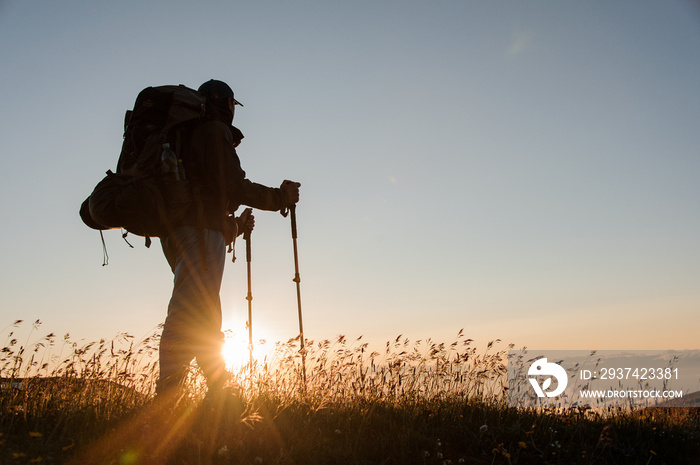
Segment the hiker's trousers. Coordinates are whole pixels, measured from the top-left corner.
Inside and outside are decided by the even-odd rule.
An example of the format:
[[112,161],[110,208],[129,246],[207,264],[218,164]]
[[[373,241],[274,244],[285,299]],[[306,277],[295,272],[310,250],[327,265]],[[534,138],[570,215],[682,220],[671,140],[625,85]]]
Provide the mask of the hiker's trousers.
[[219,387],[224,382],[225,364],[221,352],[224,336],[221,330],[222,318],[220,291],[225,264],[226,246],[223,234],[219,231],[188,226],[178,228],[161,242],[164,254],[174,274],[174,284],[160,343],[160,377],[157,387],[158,393],[176,386],[184,380],[190,363],[194,358],[205,375],[210,389]]

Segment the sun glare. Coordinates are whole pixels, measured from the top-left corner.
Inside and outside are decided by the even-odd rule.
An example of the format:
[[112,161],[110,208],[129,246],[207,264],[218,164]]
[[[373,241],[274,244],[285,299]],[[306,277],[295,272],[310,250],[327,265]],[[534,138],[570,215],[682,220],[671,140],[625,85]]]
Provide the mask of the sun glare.
[[227,334],[222,350],[222,353],[228,369],[235,370],[243,367],[250,362],[250,355],[247,337],[245,338],[237,334]]
[[[239,370],[247,366],[250,362],[249,339],[248,332],[245,320],[229,315],[225,316],[224,326],[225,340],[222,348],[222,352],[226,365],[227,369],[234,371]],[[253,331],[253,360],[258,362],[262,361],[269,356],[274,348],[274,344],[269,344],[267,341],[271,340],[270,333],[267,329],[264,324],[254,324]]]

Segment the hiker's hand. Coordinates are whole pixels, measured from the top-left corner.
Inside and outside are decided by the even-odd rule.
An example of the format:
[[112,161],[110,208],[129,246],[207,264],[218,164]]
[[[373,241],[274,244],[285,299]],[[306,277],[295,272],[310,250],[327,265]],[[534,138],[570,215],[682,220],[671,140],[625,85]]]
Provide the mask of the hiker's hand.
[[283,194],[285,201],[285,206],[291,206],[295,204],[299,201],[299,189],[301,184],[299,183],[288,180],[284,180],[281,185],[280,188]]
[[246,208],[237,219],[238,227],[239,232],[243,233],[243,234],[252,232],[253,228],[254,230],[255,222],[254,216],[252,213],[252,208]]

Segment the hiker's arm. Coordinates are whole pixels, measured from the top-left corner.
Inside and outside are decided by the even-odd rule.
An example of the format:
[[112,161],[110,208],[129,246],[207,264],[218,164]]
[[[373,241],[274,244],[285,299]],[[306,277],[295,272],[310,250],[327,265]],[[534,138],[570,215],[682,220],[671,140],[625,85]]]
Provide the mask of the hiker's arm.
[[205,176],[211,190],[222,193],[221,198],[225,198],[230,206],[245,205],[262,210],[275,211],[291,206],[298,201],[298,184],[287,181],[283,182],[280,188],[272,188],[246,179],[245,171],[241,168],[240,161],[235,150],[231,133],[227,126],[222,123],[214,122],[208,124],[207,128],[197,135],[198,137],[194,142],[203,148],[202,152],[206,158],[204,163],[206,172]]
[[242,195],[240,203],[263,210],[272,211],[276,211],[293,205],[298,202],[299,196],[298,190],[299,184],[288,181],[283,182],[280,188],[272,188],[244,179],[242,183]]
[[231,189],[228,197],[230,204],[241,204],[268,211],[275,211],[290,207],[299,201],[299,183],[285,180],[279,188],[274,188],[250,181],[245,177],[245,173],[240,166],[240,161],[234,149],[240,142],[242,135],[236,127],[232,133],[240,135],[240,137],[231,136],[231,141],[234,148],[231,154],[227,154],[227,159],[232,160],[232,168],[228,180],[233,180]]

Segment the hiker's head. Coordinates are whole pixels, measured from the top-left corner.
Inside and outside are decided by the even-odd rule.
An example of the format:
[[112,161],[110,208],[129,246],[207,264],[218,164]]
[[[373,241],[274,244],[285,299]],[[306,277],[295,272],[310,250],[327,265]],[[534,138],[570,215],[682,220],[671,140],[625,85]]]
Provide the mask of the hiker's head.
[[206,94],[213,106],[219,109],[224,109],[227,107],[230,109],[232,116],[235,111],[235,106],[237,105],[244,106],[235,99],[233,91],[225,82],[212,79],[200,85],[198,91]]

